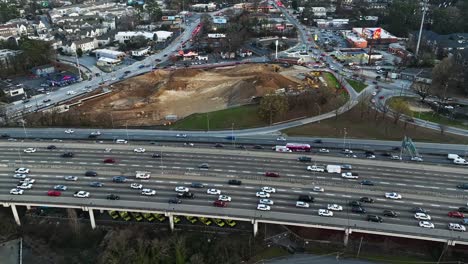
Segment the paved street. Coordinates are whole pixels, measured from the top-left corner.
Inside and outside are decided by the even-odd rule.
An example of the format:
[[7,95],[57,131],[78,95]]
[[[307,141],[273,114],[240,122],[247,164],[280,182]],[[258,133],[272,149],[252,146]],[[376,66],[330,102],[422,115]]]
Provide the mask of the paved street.
[[361,260],[351,259],[344,259],[334,256],[322,256],[310,254],[296,254],[291,256],[267,261],[263,262],[259,262],[257,263],[274,264],[311,264],[309,263],[316,264],[314,263],[321,264],[334,264],[338,263],[343,264],[382,264],[382,262],[373,262]]

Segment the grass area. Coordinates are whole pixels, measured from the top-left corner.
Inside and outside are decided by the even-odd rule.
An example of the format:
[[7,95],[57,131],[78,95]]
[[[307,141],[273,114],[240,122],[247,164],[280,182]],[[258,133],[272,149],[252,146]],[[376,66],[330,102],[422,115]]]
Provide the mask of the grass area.
[[305,136],[328,137],[335,137],[342,138],[344,135],[344,128],[346,128],[347,138],[357,138],[387,140],[401,140],[405,135],[410,137],[415,141],[431,142],[450,143],[460,144],[468,141],[467,137],[458,136],[446,133],[442,134],[438,131],[419,127],[410,123],[405,124],[401,122],[395,124],[392,118],[383,116],[382,114],[374,111],[365,109],[362,116],[359,107],[356,107],[341,115],[317,123],[309,124],[298,127],[285,130],[283,132],[290,136]]
[[201,113],[193,114],[177,122],[169,128],[183,130],[214,130],[231,129],[234,123],[234,129],[240,129],[264,126],[269,125],[259,117],[257,113],[258,109],[258,105],[247,105],[206,113]]
[[465,125],[462,121],[458,120],[453,120],[441,115],[439,115],[434,112],[411,112],[413,113],[413,117],[416,118],[424,120],[449,126],[452,126],[461,128],[468,129],[468,125]]
[[365,89],[367,86],[366,84],[360,81],[358,81],[351,79],[346,79],[347,82],[357,91],[355,92],[359,92],[358,93]]
[[328,87],[331,87],[335,88],[340,87],[338,80],[337,80],[333,74],[326,72],[322,72],[322,75],[326,82]]
[[271,259],[288,255],[290,255],[290,253],[288,251],[281,247],[270,247],[257,254],[249,260],[249,262],[254,263],[255,263],[262,260],[267,260]]

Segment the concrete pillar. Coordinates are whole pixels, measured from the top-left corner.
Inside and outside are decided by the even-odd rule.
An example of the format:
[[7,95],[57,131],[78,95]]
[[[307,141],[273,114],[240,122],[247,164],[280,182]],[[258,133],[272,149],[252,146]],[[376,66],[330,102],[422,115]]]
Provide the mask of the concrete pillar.
[[252,221],[253,227],[253,231],[254,237],[257,235],[258,231],[258,222],[255,220]]
[[13,215],[16,223],[17,223],[18,226],[21,226],[21,224],[19,216],[17,211],[16,206],[15,204],[11,204],[10,206],[12,210]]
[[100,213],[103,214],[104,212],[104,210],[102,209],[100,209]]
[[30,205],[26,205],[27,210],[31,210],[31,206]]
[[170,213],[168,213],[167,216],[169,218],[169,222],[171,231],[175,230],[174,229],[174,218],[172,214]]
[[344,242],[344,246],[346,247],[348,243],[349,237],[349,236],[352,232],[352,229],[351,228],[347,228],[345,229]]
[[90,208],[88,208],[89,216],[90,216],[90,220],[92,228],[93,229],[97,228],[96,227],[95,219],[94,217],[94,213],[92,209]]

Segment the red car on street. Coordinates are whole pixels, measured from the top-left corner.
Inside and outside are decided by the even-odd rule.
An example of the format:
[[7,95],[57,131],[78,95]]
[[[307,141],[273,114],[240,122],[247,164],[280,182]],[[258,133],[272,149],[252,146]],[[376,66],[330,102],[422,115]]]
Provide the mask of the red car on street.
[[114,163],[117,161],[113,158],[106,158],[106,160],[105,158],[103,162],[106,163]]
[[47,193],[48,196],[61,196],[61,192],[59,191],[53,190],[49,190]]
[[215,201],[214,201],[213,205],[216,207],[226,207],[227,205],[227,203],[223,201],[217,200]]
[[452,211],[448,213],[449,218],[450,217],[459,218],[464,218],[464,214],[460,212],[456,211]]
[[267,177],[280,177],[279,173],[273,172],[266,172],[265,175]]

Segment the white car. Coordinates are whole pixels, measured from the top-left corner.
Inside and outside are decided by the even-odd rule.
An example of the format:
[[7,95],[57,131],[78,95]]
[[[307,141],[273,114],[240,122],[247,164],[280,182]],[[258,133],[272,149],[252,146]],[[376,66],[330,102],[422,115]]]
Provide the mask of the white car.
[[184,143],[184,146],[194,147],[194,143]]
[[221,191],[217,189],[208,189],[207,192],[207,194],[217,195],[221,195]]
[[218,198],[218,200],[223,201],[231,202],[231,200],[232,200],[230,196],[224,195],[220,195]]
[[456,231],[465,232],[466,230],[465,226],[457,223],[449,223],[448,226],[449,229],[452,230]]
[[312,190],[315,192],[324,192],[324,188],[317,186],[315,186],[315,188],[314,186]]
[[92,135],[98,136],[101,135],[101,132],[99,131],[94,131],[96,132],[91,132],[91,136]]
[[329,153],[330,151],[328,149],[322,148],[318,150],[320,151],[318,152],[323,153]]
[[15,173],[24,174],[28,174],[30,173],[30,169],[24,168],[17,168],[15,171]]
[[262,192],[256,192],[256,197],[264,198],[268,198],[270,197],[270,193],[265,192],[261,191]]
[[414,157],[413,158],[412,156],[411,161],[421,162],[424,160],[420,157],[416,156]]
[[275,140],[280,141],[286,141],[286,138],[282,136],[279,137]]
[[301,201],[297,201],[296,203],[296,207],[307,208],[311,207],[310,206],[309,203]]
[[143,148],[135,148],[134,151],[136,153],[144,153],[146,150]]
[[70,134],[74,133],[75,132],[71,129],[68,129],[64,131],[65,133]]
[[417,212],[419,213],[415,213],[414,217],[415,219],[424,220],[431,220],[431,219],[430,215],[423,213]]
[[391,193],[385,193],[385,198],[399,200],[397,199],[402,199],[402,196],[400,194],[393,192]]
[[270,209],[272,208],[268,205],[264,204],[258,204],[257,206],[257,210],[268,211],[272,210]]
[[351,172],[346,172],[341,174],[342,178],[351,179],[357,179],[359,178],[358,175],[355,174]]
[[26,174],[14,174],[13,178],[25,179],[27,176]]
[[260,199],[259,202],[259,204],[273,205],[274,204],[273,200],[267,199]]
[[181,186],[179,186],[175,188],[175,191],[178,192],[189,192],[189,188]]
[[77,181],[78,177],[76,176],[66,176],[63,178],[67,181]]
[[104,151],[108,153],[112,151],[112,148],[106,148]]
[[142,189],[143,185],[138,183],[132,183],[130,186],[130,188],[135,189]]
[[18,189],[31,189],[33,185],[30,183],[22,183],[22,184],[17,186]]
[[374,155],[367,155],[366,158],[369,159],[374,159],[377,157]]
[[36,151],[36,149],[34,148],[28,148],[23,151],[26,153],[35,153]]
[[185,138],[188,136],[185,134],[177,134],[176,137],[181,137]]
[[434,224],[432,222],[426,221],[420,221],[419,224],[420,227],[426,228],[430,228],[434,229]]
[[18,195],[22,195],[24,192],[24,190],[16,188],[10,190],[10,194]]
[[67,91],[67,95],[73,95],[77,93],[74,91]]
[[90,193],[86,191],[78,191],[74,193],[74,197],[82,198],[86,198],[89,197]]
[[329,210],[325,209],[319,209],[318,211],[318,215],[321,216],[331,217],[333,216],[333,212]]
[[353,154],[353,151],[349,149],[345,149],[344,148],[343,153],[348,154]]
[[144,195],[148,196],[152,196],[156,195],[156,191],[151,189],[142,189],[142,190],[141,194]]
[[31,184],[35,183],[35,179],[27,178],[20,180],[20,182],[21,184],[26,183],[31,183]]
[[320,172],[324,172],[325,170],[325,168],[320,166],[316,166],[315,165],[311,166],[308,166],[307,169],[309,171]]
[[401,160],[402,158],[400,156],[396,155],[392,155],[391,158],[393,160]]
[[266,187],[262,187],[261,190],[263,192],[272,193],[276,193],[276,189],[272,187],[270,187],[264,186]]
[[328,204],[327,207],[328,210],[337,211],[342,211],[343,209],[343,207],[339,205],[335,204]]
[[134,176],[138,179],[149,179],[151,175],[151,173],[147,171],[136,171],[136,176]]

